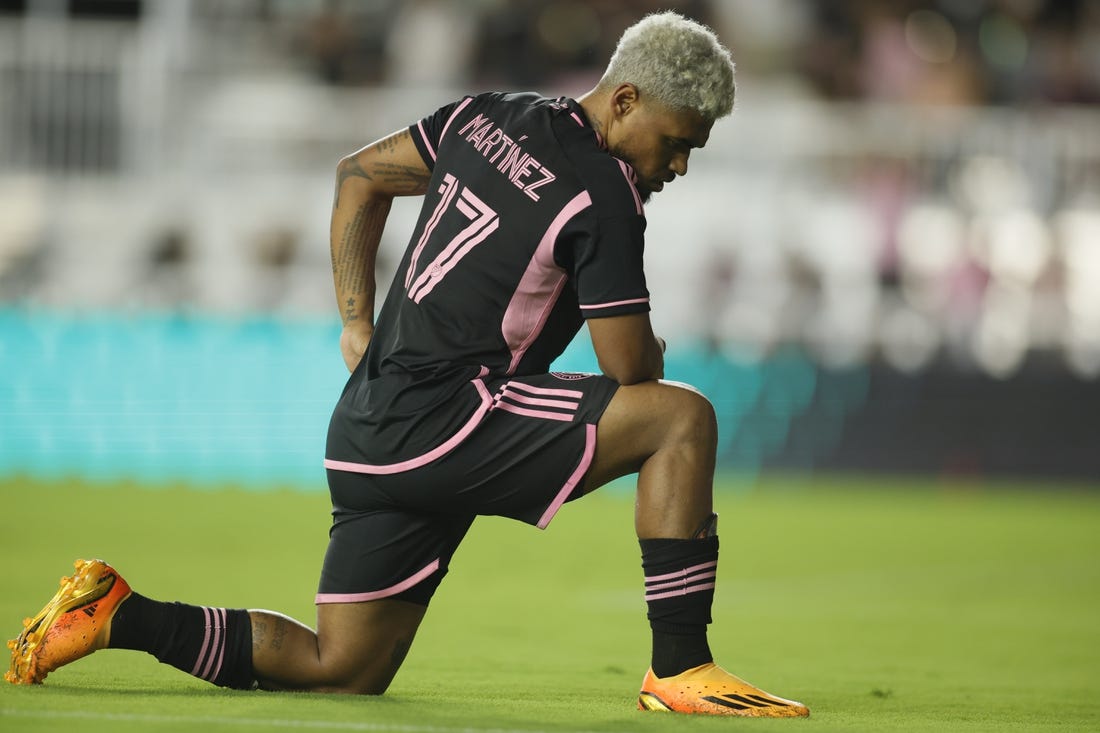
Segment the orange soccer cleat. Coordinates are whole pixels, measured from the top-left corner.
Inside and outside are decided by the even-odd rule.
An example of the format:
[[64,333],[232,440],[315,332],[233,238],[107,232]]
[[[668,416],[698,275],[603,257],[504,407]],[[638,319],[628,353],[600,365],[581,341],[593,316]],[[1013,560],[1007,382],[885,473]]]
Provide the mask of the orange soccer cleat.
[[774,696],[740,679],[713,663],[708,663],[667,678],[657,678],[651,669],[647,672],[639,695],[638,706],[639,710],[750,717],[805,717],[809,715],[809,709],[801,703]]
[[35,617],[23,620],[24,629],[18,638],[7,642],[12,652],[10,668],[3,678],[13,684],[39,684],[50,672],[107,645],[111,620],[120,603],[130,596],[131,589],[124,579],[111,567],[100,560],[78,560],[75,564],[76,572],[70,577],[62,578],[60,588],[52,599]]

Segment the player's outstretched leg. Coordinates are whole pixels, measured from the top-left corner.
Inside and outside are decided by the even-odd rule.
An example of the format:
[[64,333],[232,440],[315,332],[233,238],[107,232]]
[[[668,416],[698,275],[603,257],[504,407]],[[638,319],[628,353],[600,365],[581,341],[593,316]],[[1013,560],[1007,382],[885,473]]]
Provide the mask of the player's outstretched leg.
[[130,597],[131,589],[116,571],[101,560],[77,560],[73,576],[61,578],[59,590],[36,616],[24,620],[22,634],[7,643],[12,652],[10,668],[4,679],[13,684],[40,684],[50,672],[106,646],[112,619],[120,603]]
[[4,679],[14,684],[41,684],[50,672],[105,647],[145,651],[160,661],[216,685],[236,689],[264,689],[373,694],[384,692],[402,663],[426,610],[426,606],[390,598],[366,602],[327,604],[319,607],[317,632],[282,614],[269,611],[219,608],[156,601],[136,593],[114,568],[100,560],[77,561],[74,575],[62,579],[59,591],[35,617],[26,619],[22,633],[8,644],[12,652],[10,668]]
[[4,679],[14,684],[40,684],[50,672],[106,647],[134,649],[153,654],[160,661],[221,686],[246,689],[254,687],[251,666],[251,631],[248,611],[241,609],[211,608],[153,601],[135,593],[117,571],[102,560],[77,560],[73,576],[61,579],[61,588],[36,616],[25,620],[23,632],[8,644],[12,652],[10,668]]

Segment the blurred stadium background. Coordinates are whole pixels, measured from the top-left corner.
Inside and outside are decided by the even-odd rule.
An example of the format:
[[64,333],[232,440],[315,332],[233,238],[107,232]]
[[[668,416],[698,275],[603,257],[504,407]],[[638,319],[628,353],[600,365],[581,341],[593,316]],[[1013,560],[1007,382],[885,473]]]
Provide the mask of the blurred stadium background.
[[[670,338],[668,377],[696,383],[720,411],[722,467],[751,477],[772,469],[1097,480],[1100,470],[1100,3],[1095,0],[701,1],[457,0],[0,0],[0,476],[324,487],[321,460],[328,414],[344,380],[328,261],[327,227],[335,165],[339,157],[469,91],[507,88],[576,95],[594,84],[622,29],[648,11],[671,7],[710,24],[733,50],[739,71],[737,109],[692,161],[692,172],[650,204],[647,250],[656,330]],[[396,204],[382,249],[380,287],[385,287],[417,213],[415,201]],[[586,343],[580,339],[558,363],[561,369],[594,369]]]

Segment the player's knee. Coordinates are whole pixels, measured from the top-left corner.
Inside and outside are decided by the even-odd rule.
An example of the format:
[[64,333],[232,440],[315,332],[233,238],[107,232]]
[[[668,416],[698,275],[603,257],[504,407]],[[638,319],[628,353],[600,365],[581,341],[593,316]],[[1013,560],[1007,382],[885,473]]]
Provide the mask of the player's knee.
[[323,691],[337,693],[356,695],[380,695],[386,692],[394,676],[393,671],[375,669],[368,665],[368,668],[355,671],[334,671],[329,673],[326,683],[321,686]]
[[672,432],[672,437],[676,440],[691,443],[705,449],[715,450],[717,441],[717,418],[712,404],[701,392],[687,385],[675,383],[668,384],[676,389],[670,394],[674,396],[672,409],[670,413]]

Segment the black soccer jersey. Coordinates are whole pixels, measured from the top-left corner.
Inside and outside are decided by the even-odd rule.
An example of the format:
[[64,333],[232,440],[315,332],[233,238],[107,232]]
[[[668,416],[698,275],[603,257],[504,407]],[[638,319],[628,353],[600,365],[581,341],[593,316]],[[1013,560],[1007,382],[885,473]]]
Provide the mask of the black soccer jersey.
[[631,166],[609,154],[578,103],[569,98],[549,99],[532,94],[489,94],[466,98],[442,108],[409,128],[413,138],[432,174],[419,219],[380,313],[366,357],[350,380],[334,416],[344,438],[330,441],[328,458],[376,466],[379,473],[395,472],[420,464],[458,444],[477,423],[479,411],[491,410],[491,397],[485,385],[509,376],[544,373],[578,332],[583,319],[649,311],[649,296],[643,272],[644,211]]

